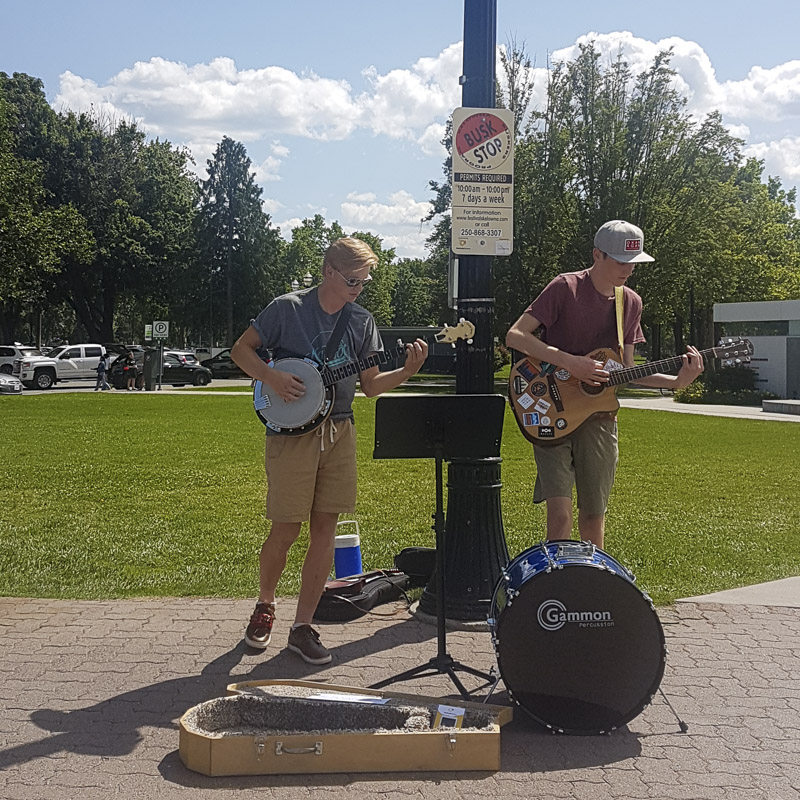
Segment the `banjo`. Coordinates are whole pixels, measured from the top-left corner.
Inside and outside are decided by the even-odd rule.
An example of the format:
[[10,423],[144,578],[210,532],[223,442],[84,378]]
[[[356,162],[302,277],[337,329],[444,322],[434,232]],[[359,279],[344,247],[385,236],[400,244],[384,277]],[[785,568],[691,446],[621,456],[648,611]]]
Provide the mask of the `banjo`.
[[[354,361],[333,368],[324,366],[309,358],[284,358],[267,362],[271,368],[292,373],[303,381],[306,390],[303,396],[291,402],[285,402],[269,387],[261,381],[256,381],[254,385],[253,405],[258,417],[269,430],[282,435],[301,435],[311,432],[321,425],[331,412],[335,396],[335,384],[344,379],[369,368],[385,364],[405,354],[405,344],[398,342],[397,347],[377,353],[362,360]],[[456,340],[465,339],[470,344],[475,331],[474,324],[462,318],[456,326],[446,326],[433,337],[437,343],[450,343],[454,348]]]

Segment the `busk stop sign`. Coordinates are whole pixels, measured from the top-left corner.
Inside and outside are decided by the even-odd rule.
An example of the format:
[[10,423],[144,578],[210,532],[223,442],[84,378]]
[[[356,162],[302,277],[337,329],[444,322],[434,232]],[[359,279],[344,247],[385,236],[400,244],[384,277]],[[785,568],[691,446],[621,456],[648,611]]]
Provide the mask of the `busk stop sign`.
[[505,109],[481,109],[465,107],[456,109],[453,113],[452,196],[452,249],[455,254],[488,255],[509,255],[513,249],[513,184],[514,120],[512,111]]

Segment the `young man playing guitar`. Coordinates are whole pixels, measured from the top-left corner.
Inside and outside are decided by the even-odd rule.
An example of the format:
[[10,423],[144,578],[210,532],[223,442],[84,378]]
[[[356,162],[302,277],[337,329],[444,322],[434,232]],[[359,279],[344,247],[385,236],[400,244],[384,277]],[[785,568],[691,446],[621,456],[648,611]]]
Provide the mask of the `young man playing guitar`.
[[[555,378],[576,379],[591,388],[609,383],[609,374],[603,363],[586,354],[598,349],[610,347],[618,340],[615,287],[623,287],[623,342],[622,365],[634,366],[634,345],[645,340],[641,327],[642,299],[636,292],[624,285],[638,263],[654,261],[643,249],[643,233],[636,225],[620,220],[606,222],[597,232],[594,241],[592,266],[581,271],[561,274],[551,281],[508,331],[506,342],[508,346],[556,370],[548,379],[557,384]],[[533,502],[547,502],[547,540],[570,539],[573,525],[572,500],[573,487],[577,489],[578,523],[580,538],[603,548],[605,514],[615,474],[618,456],[616,415],[612,412],[601,412],[592,415],[571,433],[553,442],[534,442],[534,455],[537,467]],[[687,386],[704,370],[703,358],[694,346],[689,346],[677,375],[654,374],[636,381],[641,385],[675,389]]]
[[[262,650],[269,644],[275,615],[275,591],[287,561],[288,550],[298,537],[303,522],[309,519],[309,543],[303,564],[295,622],[289,634],[288,647],[310,664],[329,664],[331,656],[310,624],[331,569],[338,515],[355,511],[356,489],[356,445],[352,404],[358,379],[365,395],[373,397],[396,387],[420,369],[428,354],[428,344],[420,339],[406,346],[405,366],[385,373],[373,366],[338,383],[332,409],[321,425],[302,435],[278,435],[266,428],[267,517],[271,520],[270,532],[260,552],[260,596],[245,632],[246,644]],[[304,383],[297,375],[268,366],[256,352],[260,347],[270,350],[273,358],[306,357],[333,367],[362,359],[384,349],[372,315],[356,303],[378,259],[365,241],[347,237],[333,242],[324,255],[322,282],[319,286],[277,297],[259,315],[233,346],[230,356],[245,373],[264,384],[281,403],[294,403],[306,393]],[[334,353],[329,353],[328,342],[343,311],[350,314]]]

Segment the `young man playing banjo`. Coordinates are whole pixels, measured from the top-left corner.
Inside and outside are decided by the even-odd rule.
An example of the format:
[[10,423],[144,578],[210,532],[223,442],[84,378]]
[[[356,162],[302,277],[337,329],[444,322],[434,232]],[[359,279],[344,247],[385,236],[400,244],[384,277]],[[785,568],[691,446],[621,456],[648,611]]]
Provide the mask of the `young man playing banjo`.
[[[592,266],[581,271],[561,274],[551,281],[507,332],[506,345],[556,370],[545,378],[553,384],[574,379],[589,387],[601,387],[608,383],[610,374],[603,363],[588,355],[599,348],[608,348],[619,339],[615,298],[616,287],[623,287],[623,349],[621,366],[634,366],[634,344],[645,341],[641,326],[642,299],[636,292],[624,285],[638,263],[654,261],[643,249],[643,233],[636,225],[620,220],[606,222],[597,232],[594,241]],[[616,412],[600,412],[590,416],[570,433],[554,442],[534,442],[534,455],[537,471],[533,500],[547,503],[547,540],[570,539],[573,525],[572,500],[573,486],[577,491],[579,537],[603,548],[605,514],[618,460]],[[704,370],[703,357],[694,346],[689,346],[677,376],[658,373],[636,380],[641,385],[675,389],[687,386]],[[566,416],[554,422],[568,430]],[[556,432],[548,426],[545,430],[550,436]],[[544,404],[544,413],[554,414]]]
[[[375,365],[338,382],[332,409],[319,426],[301,435],[282,435],[266,427],[267,516],[272,526],[260,554],[260,595],[244,636],[249,646],[263,650],[269,644],[275,615],[275,591],[287,561],[288,550],[298,537],[303,522],[309,519],[309,543],[303,565],[295,622],[289,634],[288,647],[310,664],[329,664],[331,656],[310,624],[328,577],[333,559],[335,534],[339,514],[354,512],[356,496],[356,445],[352,404],[358,379],[366,396],[375,396],[394,388],[419,371],[427,356],[428,344],[420,339],[406,346],[405,366],[385,373]],[[378,260],[366,242],[348,237],[333,242],[324,255],[322,282],[319,286],[277,297],[259,315],[233,346],[231,357],[244,372],[264,384],[276,404],[301,403],[307,387],[298,375],[269,366],[257,354],[259,347],[270,350],[273,358],[307,357],[331,367],[362,360],[384,348],[371,313],[355,303]],[[345,317],[337,330],[337,322],[343,313]]]

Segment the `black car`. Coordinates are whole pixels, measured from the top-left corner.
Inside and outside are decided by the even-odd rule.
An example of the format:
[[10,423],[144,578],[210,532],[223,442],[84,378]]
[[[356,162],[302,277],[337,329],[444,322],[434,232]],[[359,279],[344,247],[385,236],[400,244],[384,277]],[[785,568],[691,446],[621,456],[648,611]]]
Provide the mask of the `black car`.
[[229,347],[216,355],[201,362],[202,365],[210,370],[213,376],[217,378],[246,378],[248,377],[231,358],[231,351]]
[[[210,370],[178,353],[164,352],[161,384],[177,386],[189,384],[203,387],[212,381],[212,374]],[[108,376],[109,383],[116,389],[127,389],[126,356],[120,355],[110,366]],[[140,351],[134,351],[137,373],[135,387],[142,390],[145,386],[144,367],[145,353]]]

